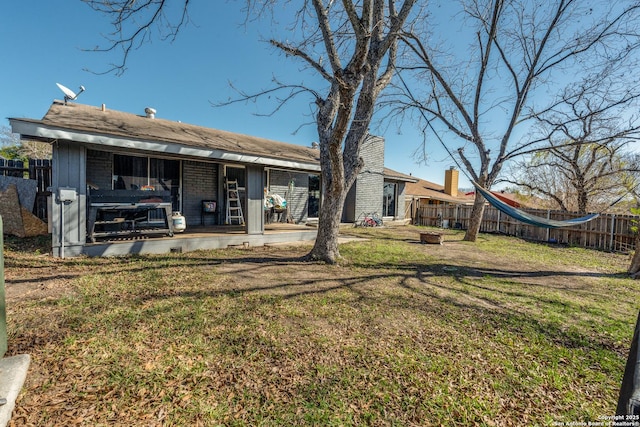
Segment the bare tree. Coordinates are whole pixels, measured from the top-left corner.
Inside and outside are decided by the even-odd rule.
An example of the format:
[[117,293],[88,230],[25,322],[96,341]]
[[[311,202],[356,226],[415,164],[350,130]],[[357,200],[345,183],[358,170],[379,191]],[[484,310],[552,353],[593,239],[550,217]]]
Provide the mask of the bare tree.
[[565,211],[577,211],[581,213],[603,210],[640,183],[640,166],[638,156],[629,150],[630,145],[638,143],[640,127],[636,114],[629,114],[627,119],[622,120],[626,110],[616,107],[626,107],[630,98],[626,92],[618,102],[613,102],[610,91],[603,87],[597,88],[595,94],[583,87],[576,96],[566,97],[553,113],[549,112],[537,117],[540,125],[534,139],[545,142],[549,147],[518,160],[510,166],[511,176],[502,180],[526,189],[532,194],[555,201],[557,207]]
[[2,126],[0,129],[0,158],[9,159],[13,159],[20,156],[19,153],[19,148],[20,142],[19,135],[12,133],[10,128],[6,126]]
[[636,237],[636,249],[633,256],[631,264],[628,271],[632,278],[636,279],[640,279],[640,237]]
[[[431,32],[433,21],[424,21],[425,28],[415,27],[402,37],[413,59],[404,65],[402,74],[418,79],[419,84],[404,92],[407,100],[399,108],[405,111],[416,108],[429,123],[435,122],[448,139],[460,141],[457,147],[451,140],[445,144],[456,160],[481,187],[490,188],[499,177],[505,163],[516,156],[532,152],[541,141],[522,142],[522,135],[526,133],[526,125],[561,103],[565,87],[577,81],[609,81],[611,87],[625,83],[634,91],[638,86],[629,81],[637,64],[639,43],[637,24],[640,6],[637,1],[593,2],[586,3],[575,0],[556,0],[544,2],[534,2],[523,0],[463,0],[457,14],[461,29],[456,39],[437,40],[437,33]],[[477,194],[465,240],[475,241],[480,227],[484,206],[484,199]],[[460,48],[465,40],[470,48]]]
[[585,213],[590,212],[601,212],[611,208],[629,193],[629,189],[640,185],[640,168],[634,155],[622,152],[621,146],[612,144],[601,145],[592,143],[568,144],[537,153],[525,159],[517,161],[509,167],[513,177],[500,180],[516,185],[529,194],[550,202],[548,208],[571,212]]
[[51,144],[39,141],[27,140],[22,140],[20,146],[20,154],[24,157],[32,159],[51,159],[52,155],[52,148]]
[[174,41],[182,28],[190,22],[189,15],[189,0],[170,2],[166,0],[143,0],[139,1],[123,0],[81,0],[88,6],[108,17],[113,28],[113,32],[104,35],[109,43],[103,47],[96,47],[91,51],[104,52],[117,52],[119,61],[115,63],[110,64],[110,68],[102,72],[105,74],[113,72],[117,75],[123,74],[126,70],[126,66],[129,55],[136,49],[156,37],[162,40]]
[[7,146],[16,146],[20,144],[20,138],[18,134],[12,132],[10,127],[6,126],[0,126],[0,146],[6,147]]
[[[315,90],[316,120],[320,148],[323,202],[320,207],[318,235],[309,257],[333,263],[339,258],[338,239],[340,219],[346,195],[364,165],[359,152],[368,132],[378,96],[389,83],[393,74],[396,57],[398,36],[416,0],[403,0],[398,10],[394,1],[370,0],[359,2],[345,0],[341,2],[312,0],[313,14],[319,31],[304,38],[297,44],[272,40],[273,44],[284,52],[301,60],[315,70],[326,82],[328,88],[323,93]],[[327,62],[326,66],[316,59],[317,46],[322,46]]]
[[[323,201],[320,208],[318,233],[315,244],[310,253],[310,258],[333,263],[339,258],[338,243],[339,224],[346,195],[363,166],[360,149],[367,136],[378,96],[389,83],[393,74],[399,35],[417,0],[394,1],[390,0],[307,0],[298,5],[297,24],[301,36],[299,41],[270,40],[274,47],[300,61],[322,78],[324,85],[319,88],[276,83],[276,88],[249,97],[259,98],[263,94],[282,89],[291,89],[290,96],[303,92],[312,94],[315,102],[315,116],[320,148]],[[92,7],[111,16],[116,30],[112,35],[112,44],[103,50],[123,49],[124,62],[113,67],[117,71],[123,71],[127,56],[134,47],[145,40],[149,29],[165,26],[164,37],[175,37],[180,28],[188,19],[188,0],[185,0],[182,14],[172,23],[167,17],[165,0],[147,0],[142,2],[83,0]],[[291,2],[270,0],[259,1],[248,0],[249,9],[263,14],[273,6],[291,5]],[[124,31],[133,24],[129,31]]]
[[0,156],[10,159],[22,158],[23,159],[51,159],[52,151],[51,145],[40,141],[21,140],[19,135],[12,132],[10,128],[6,126],[2,126],[0,129]]

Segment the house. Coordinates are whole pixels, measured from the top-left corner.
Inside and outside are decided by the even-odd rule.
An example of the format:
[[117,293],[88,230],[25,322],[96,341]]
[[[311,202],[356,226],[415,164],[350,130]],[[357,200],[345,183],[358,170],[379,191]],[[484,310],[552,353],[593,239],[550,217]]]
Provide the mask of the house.
[[[454,166],[445,171],[444,185],[437,184],[429,181],[421,180],[406,185],[406,196],[407,210],[404,216],[412,218],[414,224],[430,226],[447,227],[461,227],[468,214],[468,210],[462,207],[472,206],[475,200],[475,191],[461,193],[458,188],[459,172]],[[531,201],[526,201],[519,195],[502,191],[491,191],[498,199],[515,208],[533,208]]]
[[[519,208],[533,208],[536,206],[531,206],[531,203],[525,203],[524,199],[520,195],[512,193],[508,193],[503,190],[499,191],[490,191],[494,196],[503,202],[512,207]],[[466,196],[471,197],[475,197],[475,191],[466,192]]]
[[[43,119],[9,118],[12,130],[25,138],[49,142],[53,148],[53,173],[50,221],[53,256],[112,255],[135,253],[161,253],[226,247],[230,245],[252,246],[285,241],[314,239],[316,231],[310,227],[291,227],[286,234],[273,232],[273,224],[304,224],[317,219],[321,198],[319,149],[280,142],[157,118],[155,110],[148,108],[140,115],[80,104],[54,101]],[[353,222],[363,212],[379,212],[387,219],[402,219],[406,184],[415,179],[384,168],[384,138],[370,135],[361,150],[365,166],[348,196],[342,215],[343,222]],[[174,225],[186,226],[186,233],[177,234]]]
[[[406,188],[406,197],[407,209],[406,216],[411,217],[414,224],[434,226],[446,226],[451,219],[455,221],[455,216],[458,206],[472,205],[474,198],[458,192],[459,171],[452,167],[445,171],[444,184],[443,185],[420,179],[412,183],[407,183]],[[425,213],[425,208],[430,208],[429,213]],[[445,220],[447,224],[443,224]]]

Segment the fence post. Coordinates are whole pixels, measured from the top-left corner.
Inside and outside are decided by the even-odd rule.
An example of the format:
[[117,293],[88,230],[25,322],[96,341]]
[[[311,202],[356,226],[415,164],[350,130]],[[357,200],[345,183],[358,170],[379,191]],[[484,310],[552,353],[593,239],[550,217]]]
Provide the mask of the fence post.
[[610,245],[610,249],[613,253],[614,249],[615,233],[615,228],[616,216],[617,215],[613,214],[611,216],[611,228]]
[[[550,240],[550,228],[547,228],[546,231],[546,242],[549,242]],[[547,212],[547,218],[549,221],[550,217],[550,209],[548,209]]]

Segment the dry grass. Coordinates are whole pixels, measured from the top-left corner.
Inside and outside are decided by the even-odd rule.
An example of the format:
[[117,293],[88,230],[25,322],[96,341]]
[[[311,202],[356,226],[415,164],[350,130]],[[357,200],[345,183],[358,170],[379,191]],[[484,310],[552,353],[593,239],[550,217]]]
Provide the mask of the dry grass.
[[262,248],[123,258],[55,260],[33,252],[8,250],[6,262],[10,354],[31,353],[32,365],[11,425],[530,425],[596,420],[613,413],[638,305],[639,284],[622,275],[628,261],[625,256],[533,244],[510,238],[484,235],[476,244],[465,243],[452,231],[443,246],[419,245],[414,227],[357,231],[372,240],[343,244],[344,262],[336,266],[301,262],[309,247]]

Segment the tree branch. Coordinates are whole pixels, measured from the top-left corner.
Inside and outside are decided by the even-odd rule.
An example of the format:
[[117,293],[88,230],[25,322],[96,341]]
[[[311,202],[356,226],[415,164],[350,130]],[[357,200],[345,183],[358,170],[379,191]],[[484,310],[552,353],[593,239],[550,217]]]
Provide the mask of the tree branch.
[[285,54],[298,57],[302,59],[306,62],[320,74],[323,78],[329,82],[333,81],[334,77],[318,62],[313,59],[305,52],[297,48],[292,47],[284,44],[284,43],[274,40],[270,40],[271,44],[286,53]]
[[[151,35],[153,26],[157,25],[161,40],[170,39],[174,40],[183,26],[189,22],[188,8],[190,0],[183,0],[182,12],[177,24],[171,25],[164,12],[167,5],[166,0],[148,0],[139,2],[127,0],[119,0],[106,2],[101,0],[81,0],[93,9],[112,18],[112,24],[116,30],[107,37],[110,44],[105,47],[97,47],[93,49],[84,49],[99,52],[110,52],[119,48],[123,50],[120,63],[111,64],[111,69],[95,74],[107,74],[113,72],[121,76],[126,70],[126,65],[131,51],[140,47]],[[129,23],[133,23],[133,31],[129,34],[125,34],[125,28]],[[163,29],[168,29],[167,34],[162,34]]]

